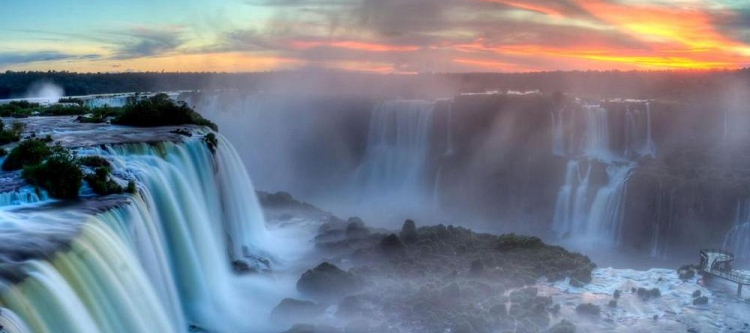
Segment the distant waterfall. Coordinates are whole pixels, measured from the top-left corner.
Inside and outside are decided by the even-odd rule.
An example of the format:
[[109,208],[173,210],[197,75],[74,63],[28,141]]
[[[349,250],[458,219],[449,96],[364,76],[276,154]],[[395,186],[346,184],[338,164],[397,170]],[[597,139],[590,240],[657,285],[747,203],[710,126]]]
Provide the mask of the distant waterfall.
[[650,101],[645,103],[646,111],[646,139],[645,143],[643,147],[640,151],[640,156],[645,156],[656,157],[656,149],[655,144],[653,140],[652,133],[652,121]]
[[[39,333],[78,332],[97,333],[168,332],[187,332],[189,324],[211,332],[246,332],[254,323],[248,321],[249,300],[238,296],[238,279],[231,270],[230,260],[246,260],[250,263],[268,253],[265,224],[251,184],[238,157],[228,142],[221,137],[216,153],[212,154],[200,139],[195,138],[183,143],[129,144],[103,148],[90,148],[81,152],[103,155],[113,164],[113,174],[137,178],[139,193],[129,198],[130,202],[92,217],[82,223],[68,250],[60,252],[48,260],[32,260],[20,263],[25,276],[20,282],[5,285],[0,294],[0,317]],[[13,221],[17,213],[0,211],[4,221]],[[13,314],[9,320],[5,313]]]
[[[567,113],[569,117],[575,116],[575,111],[581,112],[583,128],[578,130],[584,132],[580,139],[580,154],[566,151],[565,145],[567,141],[574,142],[576,129],[569,129],[570,133],[566,133],[564,115],[562,111],[552,113],[553,154],[568,158],[565,174],[565,181],[558,191],[553,216],[553,230],[560,239],[577,239],[614,245],[619,244],[621,237],[627,181],[638,163],[628,158],[637,155],[647,150],[640,145],[651,140],[649,134],[640,135],[639,124],[630,108],[626,108],[624,115],[624,151],[615,152],[611,143],[610,112],[599,105],[584,105],[579,109]],[[590,177],[594,164],[604,168],[607,177],[605,184],[590,184]],[[650,119],[644,128],[650,132]],[[646,146],[653,147],[653,143]]]
[[426,195],[430,180],[427,173],[433,115],[435,103],[427,101],[405,100],[383,102],[375,107],[372,113],[370,124],[365,162],[362,166],[361,173],[366,189],[377,195],[389,196],[394,194],[402,198]]
[[85,106],[92,108],[97,108],[106,106],[113,107],[120,107],[125,106],[130,95],[119,95],[115,96],[97,96],[93,98],[85,100]]
[[739,258],[746,258],[750,257],[750,200],[743,201],[745,202],[738,201],[736,211],[734,227],[727,232],[723,245],[723,248],[733,253]]

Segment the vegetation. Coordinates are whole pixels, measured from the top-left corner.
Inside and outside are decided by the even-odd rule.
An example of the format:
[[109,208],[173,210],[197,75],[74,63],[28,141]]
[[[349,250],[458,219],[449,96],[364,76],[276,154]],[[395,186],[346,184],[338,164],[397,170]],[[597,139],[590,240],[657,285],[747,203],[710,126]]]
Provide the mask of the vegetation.
[[117,183],[110,178],[110,171],[108,167],[98,167],[93,174],[86,175],[85,178],[86,181],[93,191],[95,193],[99,195],[120,194],[125,192],[126,189],[122,187]]
[[11,129],[7,130],[6,131],[4,122],[0,119],[0,145],[8,144],[9,143],[19,141],[21,133],[22,133],[26,125],[17,121],[11,124]]
[[58,103],[69,104],[79,104],[77,105],[82,106],[84,105],[84,101],[83,100],[78,98],[73,98],[69,97],[67,98],[62,98],[58,100]]
[[[63,199],[74,199],[78,197],[78,193],[82,183],[83,175],[78,160],[66,150],[62,149],[54,149],[54,151],[45,161],[33,164],[26,165],[23,169],[22,176],[26,182],[34,186],[46,190],[52,198]],[[39,141],[37,140],[26,140],[29,141]]]
[[496,249],[502,251],[517,249],[530,249],[539,247],[543,245],[541,239],[533,236],[517,235],[513,233],[508,234],[504,234],[498,237],[498,240],[496,245]]
[[92,109],[90,115],[86,116],[81,116],[76,119],[82,123],[104,123],[108,118],[112,117],[116,117],[122,113],[122,107],[115,107],[105,106]]
[[212,153],[216,153],[216,148],[218,145],[218,140],[215,134],[213,133],[209,133],[204,136],[203,140],[207,145],[209,149]]
[[18,170],[22,169],[25,165],[32,165],[39,164],[53,153],[53,150],[61,150],[61,147],[54,149],[48,146],[46,140],[30,139],[22,142],[9,153],[2,165],[2,169],[6,171]]
[[142,127],[151,127],[190,124],[206,126],[218,131],[218,127],[213,123],[206,119],[182,102],[175,102],[166,94],[160,93],[151,97],[139,99],[135,101],[130,101],[123,109],[122,113],[115,117],[111,122],[115,124]]
[[99,156],[85,156],[80,158],[80,163],[85,166],[91,167],[92,168],[109,167],[110,165],[109,161]]
[[4,117],[25,118],[33,115],[48,116],[80,115],[88,112],[88,109],[81,104],[74,103],[58,104],[53,104],[45,106],[38,103],[34,103],[26,101],[14,101],[9,103],[0,105],[0,116]]

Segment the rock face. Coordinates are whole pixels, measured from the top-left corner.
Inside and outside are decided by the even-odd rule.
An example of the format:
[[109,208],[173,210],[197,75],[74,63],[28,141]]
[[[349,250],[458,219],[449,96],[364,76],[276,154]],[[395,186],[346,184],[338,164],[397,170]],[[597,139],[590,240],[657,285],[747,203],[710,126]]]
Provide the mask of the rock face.
[[313,302],[288,298],[284,298],[272,311],[270,317],[272,321],[279,323],[302,322],[306,322],[316,318],[323,314],[326,308]]
[[411,243],[417,240],[418,235],[416,225],[413,220],[407,219],[404,224],[399,235],[402,240],[406,243]]
[[351,274],[338,268],[330,263],[324,262],[313,269],[309,270],[303,274],[297,283],[297,287],[298,291],[309,296],[321,299],[335,299],[357,291],[360,287],[356,278]]
[[579,305],[576,307],[576,313],[584,315],[593,316],[599,316],[601,311],[600,307],[596,305],[588,303],[584,303]]

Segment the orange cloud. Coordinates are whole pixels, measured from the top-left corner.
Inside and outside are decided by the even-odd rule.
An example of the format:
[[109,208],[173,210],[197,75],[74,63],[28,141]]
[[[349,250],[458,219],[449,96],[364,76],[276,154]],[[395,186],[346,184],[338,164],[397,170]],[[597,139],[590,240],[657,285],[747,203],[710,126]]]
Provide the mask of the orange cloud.
[[373,52],[411,52],[419,50],[419,47],[415,46],[407,46],[370,43],[350,40],[344,41],[295,41],[290,44],[293,49],[308,49],[323,46]]
[[523,10],[535,12],[551,16],[558,17],[564,16],[558,11],[552,8],[517,1],[497,0],[478,0],[478,1],[498,3]]

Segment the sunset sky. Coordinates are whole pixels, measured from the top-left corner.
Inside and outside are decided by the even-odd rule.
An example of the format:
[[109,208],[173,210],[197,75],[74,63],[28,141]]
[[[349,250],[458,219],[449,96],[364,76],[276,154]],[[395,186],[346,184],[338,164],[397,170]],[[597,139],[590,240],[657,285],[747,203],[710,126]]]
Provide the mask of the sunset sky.
[[452,72],[518,72],[548,70],[626,69],[691,69],[736,68],[750,66],[750,0],[635,0],[337,0],[11,0],[4,1],[0,16],[0,70],[63,70],[85,72],[163,71],[257,71],[318,68],[387,73]]

